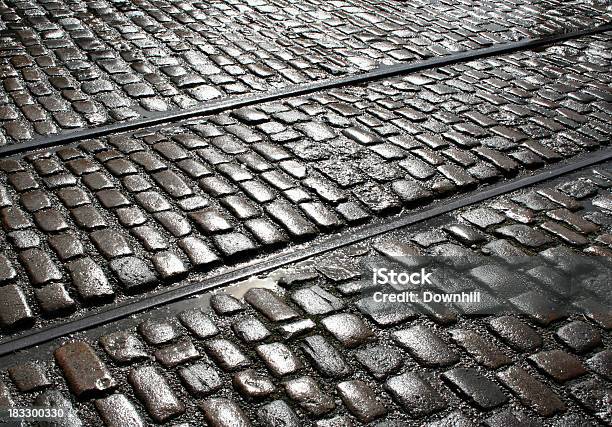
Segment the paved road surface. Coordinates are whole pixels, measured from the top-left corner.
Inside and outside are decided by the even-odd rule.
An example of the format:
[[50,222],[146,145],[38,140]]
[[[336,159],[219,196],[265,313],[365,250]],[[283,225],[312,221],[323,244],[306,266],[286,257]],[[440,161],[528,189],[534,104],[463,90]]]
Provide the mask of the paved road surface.
[[[611,424],[610,265],[612,250],[612,167],[609,148],[612,111],[611,33],[596,28],[610,22],[611,5],[600,1],[397,2],[274,2],[254,1],[0,2],[0,70],[4,88],[0,100],[0,144],[41,143],[50,134],[61,136],[54,147],[0,157],[0,406],[61,406],[71,414],[58,425],[272,425],[430,425],[434,426],[597,425]],[[525,49],[293,96],[150,127],[61,142],[71,131],[134,120],[284,88],[350,76],[391,65],[579,30],[593,31],[534,50]],[[436,289],[447,292],[480,289],[480,304],[377,303],[368,268],[379,263],[423,255],[440,257],[463,279],[436,281]]]

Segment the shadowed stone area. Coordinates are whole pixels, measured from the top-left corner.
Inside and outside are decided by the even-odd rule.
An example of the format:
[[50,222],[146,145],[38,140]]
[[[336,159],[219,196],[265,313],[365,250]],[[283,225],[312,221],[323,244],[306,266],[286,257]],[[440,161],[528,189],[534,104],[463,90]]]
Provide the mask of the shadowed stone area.
[[[66,416],[35,425],[89,426],[336,427],[598,426],[612,424],[611,394],[612,172],[609,143],[612,130],[612,32],[600,28],[612,21],[609,0],[417,0],[90,0],[0,0],[0,149],[16,151],[33,142],[28,151],[0,159],[0,408],[60,407]],[[460,52],[457,62],[349,85],[342,79],[396,64],[409,64]],[[481,48],[572,33],[564,39],[530,51],[520,42],[508,53],[474,60]],[[373,271],[382,265],[418,274],[421,283],[375,284]],[[222,106],[153,128],[134,121],[154,117],[168,121],[189,108]],[[90,128],[99,138],[64,140],[71,131]],[[405,297],[413,291],[450,296],[433,302]],[[63,142],[49,149],[30,149],[54,133]],[[129,123],[130,132],[103,126]],[[247,96],[249,107],[229,107]]]

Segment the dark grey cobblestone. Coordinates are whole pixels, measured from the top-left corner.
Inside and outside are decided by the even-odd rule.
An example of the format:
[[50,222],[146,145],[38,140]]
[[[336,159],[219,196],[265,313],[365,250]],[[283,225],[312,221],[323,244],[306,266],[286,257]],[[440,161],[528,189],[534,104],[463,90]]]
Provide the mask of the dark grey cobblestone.
[[[33,318],[42,326],[50,317],[58,317],[165,286],[195,272],[213,272],[217,267],[252,259],[256,254],[352,227],[379,217],[403,212],[478,186],[607,145],[609,75],[605,64],[583,52],[589,46],[608,42],[608,35],[580,39],[538,52],[522,52],[342,89],[260,105],[165,128],[86,141],[75,146],[0,161],[1,242],[6,242],[6,256],[0,259],[0,283],[17,286],[23,292],[24,326]],[[570,185],[514,197],[466,215],[459,223],[447,224],[444,235],[420,236],[415,242],[437,244],[448,238],[470,245],[486,245],[492,253],[518,253],[517,243],[529,252],[558,240],[594,251],[604,248],[584,236],[599,234],[604,241],[608,233],[600,232],[600,225],[578,215],[579,201],[598,192],[594,179],[587,179],[580,188]],[[315,289],[291,296],[301,308],[309,300],[309,310],[339,310],[338,302]],[[359,309],[377,323],[393,324],[412,317],[412,311],[390,306],[382,312],[373,312],[363,300]],[[564,119],[550,131],[536,117],[554,119],[571,110],[589,120],[569,124]],[[607,199],[602,191],[592,198],[594,205],[606,210]],[[570,59],[574,72],[569,78],[553,71],[569,65]],[[546,212],[546,219],[536,229],[532,226],[538,213]],[[494,226],[499,239],[489,241],[487,232]],[[324,274],[346,279],[337,268]],[[346,293],[355,284],[346,281]],[[484,176],[478,167],[492,172]],[[510,158],[518,165],[508,168]],[[523,306],[526,314],[535,307]]]
[[443,409],[446,405],[444,398],[425,380],[417,373],[406,372],[400,375],[391,377],[385,382],[385,388],[398,403],[406,411],[411,415],[417,418],[437,412]]
[[[544,4],[526,0],[498,0],[494,3],[448,2],[440,4],[428,1],[408,6],[396,0],[377,2],[354,0],[336,6],[318,1],[287,2],[283,1],[200,3],[174,1],[100,2],[84,4],[70,0],[56,2],[28,1],[1,4],[1,22],[7,30],[3,38],[0,74],[5,92],[0,105],[2,143],[22,142],[36,136],[132,119],[158,111],[183,109],[218,97],[260,92],[272,89],[370,70],[380,65],[417,60],[524,38],[542,36],[597,26],[611,19],[605,3],[548,1]],[[457,128],[471,138],[483,136],[485,127],[496,127],[485,112],[484,116],[474,115],[474,123]],[[418,86],[430,84],[434,95],[452,95],[458,91],[456,87],[425,77],[412,80]],[[236,112],[233,116],[250,125],[259,125],[266,119],[263,113],[247,109]],[[575,126],[584,122],[583,112],[565,108],[561,111],[563,124]],[[427,104],[405,110],[403,116],[411,120],[426,120],[422,111],[428,112]],[[512,169],[515,160],[494,152],[491,156],[506,170]],[[545,108],[559,100],[558,90],[544,93],[541,103]],[[495,132],[517,142],[525,135],[502,127]],[[562,125],[546,117],[538,117],[535,122],[553,131]],[[339,102],[335,109],[338,117],[353,115],[354,109]],[[506,74],[501,73],[492,81],[499,90],[508,89]],[[320,125],[304,124],[319,138],[329,136]],[[591,96],[603,96],[601,87],[595,88],[574,100],[580,102]],[[594,44],[591,48],[595,57],[605,55],[605,44]],[[519,97],[536,83],[529,82],[513,91]],[[372,139],[366,132],[352,133],[365,143]]]
[[548,388],[519,367],[512,367],[497,374],[503,383],[518,396],[525,405],[532,408],[537,412],[543,416],[550,416],[558,412],[564,412],[566,408],[564,404],[557,395]]
[[136,395],[144,405],[153,419],[158,422],[164,422],[183,413],[185,410],[183,403],[179,400],[162,375],[153,367],[147,366],[130,370],[128,376],[128,380],[132,386]]
[[[0,405],[54,405],[70,410],[65,425],[359,425],[379,421],[384,425],[593,425],[610,423],[610,337],[609,282],[605,275],[587,284],[587,295],[572,303],[581,313],[559,304],[569,254],[612,256],[612,176],[609,163],[364,241],[204,296],[157,309],[26,352],[0,359]],[[181,279],[211,277],[237,262],[257,262],[254,256],[334,232],[352,233],[354,225],[399,213],[552,163],[607,146],[610,139],[610,33],[574,40],[534,52],[521,52],[259,105],[169,126],[92,140],[51,151],[0,160],[0,293],[0,327],[2,336],[55,323],[55,319],[133,299],[132,294],[171,286]],[[79,2],[63,0],[0,4],[0,46],[11,48],[0,53],[0,146],[64,130],[127,120],[156,111],[186,108],[198,102],[369,70],[376,66],[596,25],[611,18],[606,3],[504,0],[493,3],[362,1],[331,3],[304,1],[193,2],[189,1]],[[446,305],[372,304],[368,277],[361,277],[360,262],[366,258],[425,254],[542,255],[543,263],[508,281],[508,270],[457,261],[478,282],[507,293],[514,310],[499,317],[483,315],[500,301],[488,294],[480,306]],[[460,291],[471,284],[447,281],[438,286]],[[576,261],[582,269],[602,268],[598,261]]]
[[478,407],[485,410],[491,409],[500,405],[507,401],[507,397],[499,386],[480,374],[475,369],[463,368],[456,368],[445,372],[442,376],[447,382],[461,394],[474,403]]
[[[611,420],[605,401],[610,383],[609,325],[604,312],[596,310],[599,287],[577,304],[588,309],[582,314],[561,313],[555,318],[535,312],[517,312],[496,316],[471,315],[459,306],[444,307],[454,318],[435,307],[389,323],[380,323],[362,311],[364,294],[340,292],[347,284],[361,281],[358,269],[347,275],[350,264],[369,256],[436,253],[443,244],[448,250],[490,254],[491,243],[500,240],[495,230],[520,222],[501,201],[513,198],[517,207],[532,211],[530,225],[552,240],[540,247],[508,239],[505,243],[530,255],[540,253],[550,262],[566,252],[610,255],[610,247],[601,236],[610,232],[610,212],[590,202],[611,189],[608,164],[465,208],[429,222],[403,229],[290,266],[194,300],[190,300],[107,327],[103,333],[80,334],[53,347],[56,357],[15,358],[0,375],[0,402],[59,404],[74,408],[73,419],[88,425],[120,425],[128,420],[136,425],[175,423],[226,425],[269,423],[273,425],[360,425],[381,422],[385,425],[581,425],[600,425]],[[577,231],[590,243],[574,247],[540,226],[561,203],[571,207],[573,214],[595,226]],[[535,210],[533,194],[550,194],[578,180],[595,184],[587,196],[558,199]],[[471,243],[453,233],[436,233],[457,224],[472,224],[481,231],[484,239]],[[554,283],[540,282],[542,276],[534,273],[531,287],[556,292]],[[569,265],[550,265],[550,271],[564,271]],[[473,270],[474,280],[486,280],[484,273]],[[584,269],[593,263],[583,260]]]
[[8,370],[9,375],[11,379],[15,384],[18,390],[22,392],[27,392],[46,388],[52,385],[45,372],[45,367],[38,363],[28,363],[26,364],[18,365]]
[[105,425],[110,426],[117,427],[130,425],[136,427],[144,426],[144,420],[142,419],[133,403],[123,394],[115,394],[105,398],[99,399],[95,402],[95,406],[99,413],[101,419]]
[[552,350],[537,353],[531,356],[530,359],[538,368],[554,379],[559,382],[564,382],[580,376],[586,373],[586,370],[580,360],[574,355],[561,350]]

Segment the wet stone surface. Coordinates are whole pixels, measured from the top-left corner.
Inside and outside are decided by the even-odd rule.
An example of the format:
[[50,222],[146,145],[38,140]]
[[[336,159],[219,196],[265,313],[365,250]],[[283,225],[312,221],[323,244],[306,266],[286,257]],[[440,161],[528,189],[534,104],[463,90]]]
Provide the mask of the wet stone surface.
[[[518,306],[499,315],[473,315],[462,305],[432,305],[425,312],[412,307],[409,315],[387,322],[363,304],[372,288],[350,288],[361,280],[358,261],[379,257],[444,253],[495,254],[491,249],[542,255],[546,267],[518,264],[524,279],[541,292],[556,295],[563,290],[548,278],[569,270],[571,263],[560,255],[585,253],[606,254],[611,212],[589,202],[612,187],[607,164],[537,186],[537,193],[548,193],[580,178],[599,183],[589,196],[542,204],[535,213],[533,187],[459,210],[435,221],[389,232],[356,245],[344,247],[215,292],[207,296],[148,311],[132,321],[114,324],[99,336],[93,331],[77,341],[58,343],[54,355],[11,363],[1,381],[0,396],[23,403],[41,401],[71,406],[73,419],[92,425],[118,425],[128,422],[138,425],[259,425],[368,425],[381,422],[391,426],[427,423],[434,425],[577,425],[577,418],[588,425],[606,424],[610,416],[604,403],[610,379],[609,322],[598,300],[603,300],[608,289],[594,283],[576,304],[586,311],[552,311],[548,305],[520,305],[514,297],[534,291],[514,286],[504,277],[491,277],[492,263],[480,268],[468,263],[463,266],[473,280],[506,290]],[[560,202],[572,206],[577,216],[599,226],[579,231],[590,243],[574,247],[541,227]],[[499,246],[498,228],[521,223],[506,202],[511,197],[521,209],[534,210],[530,225],[552,241],[542,248],[510,240]],[[472,243],[455,233],[439,232],[453,225],[469,223],[481,230],[483,239]],[[574,258],[586,269],[595,267],[601,259]],[[485,215],[490,219],[475,225],[475,218]],[[448,281],[448,289],[461,284]]]
[[[350,426],[595,425],[610,424],[610,351],[609,274],[588,282],[585,294],[565,305],[559,301],[573,254],[601,256],[578,267],[587,270],[609,268],[602,258],[612,256],[612,171],[608,162],[374,237],[226,287],[48,343],[40,348],[0,358],[0,407],[41,405],[65,408],[64,425]],[[545,166],[607,147],[610,133],[610,33],[574,39],[534,51],[522,51],[265,103],[165,126],[109,136],[0,160],[0,340],[151,295],[212,277],[243,261],[254,262],[304,243],[300,250],[330,234],[351,235],[359,225],[401,215],[508,178],[527,175]],[[199,2],[183,1],[82,2],[60,1],[0,4],[0,145],[29,141],[39,136],[188,108],[198,103],[362,72],[379,66],[595,26],[610,19],[610,9],[601,2],[501,0],[492,3],[450,2],[278,1]],[[361,261],[411,255],[474,255],[504,257],[540,254],[545,260],[537,266],[517,265],[522,273],[513,278],[507,269],[456,262],[470,274],[470,282],[505,292],[510,304],[499,317],[486,314],[500,302],[489,294],[480,305],[373,304],[369,279],[360,273]],[[461,290],[470,284],[451,280],[436,285],[448,290]]]
[[58,364],[64,373],[70,385],[72,391],[76,396],[80,396],[104,392],[114,387],[116,382],[102,360],[100,360],[93,349],[87,343],[78,341],[63,345],[55,351],[55,357]]
[[281,400],[277,400],[261,407],[258,412],[258,419],[261,423],[274,426],[277,425],[283,425],[289,427],[296,427],[300,425],[300,420],[295,412],[288,404]]
[[181,414],[185,411],[184,405],[176,396],[166,381],[154,367],[143,367],[131,370],[128,376],[128,380],[132,386],[136,395],[145,406],[153,419],[158,422],[163,422]]
[[557,412],[564,412],[566,408],[564,404],[556,394],[546,386],[531,376],[521,368],[516,367],[512,367],[498,374],[498,376],[504,384],[514,392],[523,401],[526,406],[532,407],[535,411],[544,416],[550,416]]
[[285,389],[288,396],[306,411],[315,416],[319,416],[336,408],[334,402],[330,396],[321,391],[320,387],[314,379],[310,377],[301,377],[285,382]]
[[19,391],[26,392],[45,388],[51,385],[51,383],[46,374],[44,366],[36,363],[29,363],[27,364],[19,365],[9,369],[9,375]]
[[501,388],[486,378],[482,376],[475,370],[461,368],[457,368],[452,370],[448,371],[443,374],[443,378],[447,381],[468,399],[472,400],[476,405],[482,409],[490,409],[504,403],[507,399]]
[[[0,240],[7,246],[6,260],[0,259],[0,286],[15,285],[24,292],[25,310],[4,328],[29,325],[33,317],[36,327],[49,324],[48,317],[62,318],[74,312],[82,315],[90,306],[100,306],[164,288],[196,274],[215,274],[225,267],[326,235],[397,213],[405,213],[456,194],[606,145],[610,119],[607,105],[610,79],[604,54],[598,49],[610,38],[607,34],[581,38],[536,52],[523,51],[369,83],[271,102],[156,129],[109,136],[45,152],[0,161],[1,223]],[[545,248],[557,241],[587,249],[590,241],[585,235],[605,234],[597,223],[580,215],[580,201],[591,198],[595,206],[606,210],[607,197],[593,178],[584,178],[578,186],[568,184],[506,199],[498,206],[484,207],[441,229],[445,237],[467,245],[487,244],[492,253],[510,253],[519,245],[530,252]],[[332,314],[343,305],[317,286],[291,296],[300,308],[308,307],[309,314]],[[360,309],[376,322],[398,323],[412,316],[411,309],[394,307],[377,311],[364,301]],[[280,305],[259,308],[272,316],[291,316]],[[566,62],[572,62],[575,75],[552,77]],[[488,241],[487,233],[494,226],[498,242]],[[531,226],[541,213],[547,218],[536,227]],[[517,296],[526,313],[540,310],[526,305]],[[328,274],[343,277],[338,268]],[[175,74],[181,66],[168,65]],[[115,60],[104,58],[105,67]]]
[[405,373],[401,375],[389,378],[385,383],[385,387],[396,401],[408,412],[415,417],[419,417],[433,413],[443,409],[446,405],[444,400],[434,388],[418,374],[409,373]]
[[360,422],[366,423],[380,417],[386,413],[384,405],[377,401],[375,394],[366,383],[357,380],[339,383],[337,387],[342,399],[349,411],[355,415]]
[[134,334],[122,331],[119,331],[100,337],[100,344],[113,361],[120,363],[129,362],[148,357],[140,338]]
[[183,368],[181,368],[179,372],[182,381],[191,394],[195,396],[202,396],[210,394],[218,389],[222,386],[221,380],[216,370],[212,366],[200,363]]
[[267,376],[258,374],[253,370],[249,369],[238,373],[233,376],[232,381],[235,388],[243,395],[249,397],[264,397],[269,395],[275,391],[275,386],[271,379]]
[[[182,109],[222,97],[264,92],[271,89],[363,72],[382,65],[413,61],[530,37],[536,37],[593,27],[609,21],[610,15],[604,4],[587,2],[564,3],[557,0],[545,5],[530,1],[500,0],[491,5],[460,2],[439,7],[435,2],[426,1],[409,7],[395,0],[375,4],[354,0],[335,7],[319,1],[236,3],[191,3],[187,6],[174,0],[152,3],[144,0],[130,3],[101,2],[94,5],[83,5],[70,2],[22,2],[3,13],[2,24],[9,31],[1,43],[6,49],[0,69],[5,94],[0,105],[1,143],[25,142],[33,137],[138,118],[156,112]],[[250,125],[264,124],[266,116],[257,110],[246,108],[235,111],[234,117]],[[482,135],[482,126],[493,126],[485,114],[474,116],[475,124],[462,128],[472,137]],[[431,83],[435,95],[453,94],[456,88],[428,79],[414,79],[416,85]],[[367,132],[357,131],[352,134],[364,143],[374,143],[377,139]],[[581,114],[565,110],[564,116],[567,123],[581,122]],[[410,120],[423,120],[423,112],[408,108],[404,114]],[[306,126],[318,139],[325,139],[328,134],[319,126]],[[338,104],[336,112],[349,116],[354,110]],[[497,158],[497,162],[508,170],[513,164],[507,158]],[[596,45],[591,48],[597,56],[606,46]],[[495,82],[498,88],[506,87],[502,75]],[[520,135],[501,130],[504,134],[520,140]],[[543,120],[542,124],[554,129],[554,123]],[[552,102],[557,100],[554,95],[546,98]]]
[[457,361],[457,357],[453,350],[446,345],[438,336],[426,327],[417,326],[408,329],[397,331],[394,335],[395,340],[402,346],[409,350],[412,356],[424,364],[432,366],[445,366],[453,364]]
[[218,427],[230,427],[228,426],[245,427],[250,426],[248,419],[236,403],[228,399],[218,398],[204,400],[200,405],[207,421],[211,426]]
[[116,427],[129,425],[134,427],[145,426],[144,421],[137,411],[133,403],[123,394],[115,394],[103,399],[99,399],[95,401],[95,406],[98,411],[103,422],[109,426],[116,426]]

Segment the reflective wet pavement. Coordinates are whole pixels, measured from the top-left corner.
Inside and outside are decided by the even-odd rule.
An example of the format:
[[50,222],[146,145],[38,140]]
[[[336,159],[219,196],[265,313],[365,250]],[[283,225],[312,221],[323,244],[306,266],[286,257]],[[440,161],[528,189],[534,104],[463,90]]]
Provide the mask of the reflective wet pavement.
[[[55,150],[2,160],[2,238],[5,248],[3,281],[19,285],[37,327],[84,309],[126,299],[155,288],[166,287],[193,271],[208,271],[221,263],[228,265],[331,233],[341,232],[379,218],[405,214],[415,208],[518,175],[525,175],[542,167],[606,145],[610,131],[609,70],[592,46],[607,42],[607,35],[571,41],[540,53],[522,52],[375,82],[235,110],[182,124],[91,140]],[[572,58],[574,74],[554,74],[555,67]],[[31,327],[30,321],[8,326]],[[555,52],[566,48],[565,59]]]
[[[612,164],[608,163],[462,209],[415,226],[403,228],[271,272],[194,299],[189,299],[21,353],[18,357],[4,357],[9,370],[4,389],[4,400],[21,406],[46,401],[72,409],[71,425],[120,425],[130,419],[134,426],[158,423],[200,425],[205,420],[211,425],[351,425],[355,424],[392,425],[596,425],[609,423],[612,413],[605,402],[610,382],[609,332],[612,322],[608,305],[601,304],[609,295],[609,265],[603,260],[610,256]],[[507,258],[540,255],[543,264],[524,269],[519,283],[516,275],[497,271],[493,277],[485,264],[468,270],[472,281],[493,292],[510,282],[512,308],[494,315],[485,315],[496,299],[483,297],[481,304],[374,304],[371,280],[360,267],[364,260],[403,256],[436,255],[458,260],[471,254]],[[608,282],[594,282],[569,311],[552,304],[562,290],[554,276],[568,272],[565,262],[576,263],[580,259],[608,274]],[[604,258],[580,258],[580,253]],[[443,289],[457,285],[445,281]],[[19,314],[14,301],[13,319]]]
[[333,3],[312,1],[287,2],[277,1],[198,2],[190,1],[99,1],[86,3],[75,1],[25,1],[0,3],[0,24],[7,28],[0,34],[0,74],[5,92],[0,101],[0,145],[26,141],[36,137],[146,116],[151,112],[183,109],[219,97],[261,92],[280,87],[362,72],[381,65],[409,61],[523,39],[594,27],[609,22],[612,16],[605,1],[549,1],[499,0],[494,2],[417,2],[409,6],[399,1],[372,2],[358,1]]
[[[0,356],[0,406],[64,406],[71,414],[59,425],[321,425],[596,425],[610,423],[610,355],[609,258],[612,253],[612,166],[608,160],[611,125],[611,32],[570,39],[535,51],[525,50],[282,99],[156,127],[148,127],[0,159],[0,355],[10,348],[21,352]],[[405,62],[532,37],[594,27],[610,21],[610,6],[604,2],[394,2],[259,2],[24,2],[0,4],[4,96],[0,110],[5,145],[56,132],[129,120],[156,110],[180,110],[198,103],[363,72],[382,64]],[[521,265],[520,280],[497,266],[469,266],[470,281],[491,290],[506,290],[507,306],[488,293],[481,305],[373,304],[371,284],[362,267],[377,259],[420,255],[468,257],[472,254],[505,259],[541,255],[542,267]],[[568,267],[559,259],[582,254],[602,271],[566,311],[553,305]],[[452,201],[460,207],[404,227],[396,225],[417,212],[433,211]],[[515,182],[515,191],[472,204],[479,192]],[[568,175],[548,180],[542,172],[570,168],[587,158],[598,159]],[[93,328],[82,326],[105,313],[114,322]],[[520,184],[531,175],[539,184]],[[441,289],[461,289],[449,281]]]

